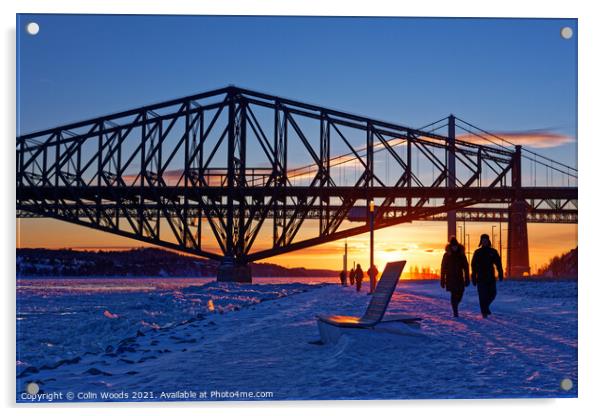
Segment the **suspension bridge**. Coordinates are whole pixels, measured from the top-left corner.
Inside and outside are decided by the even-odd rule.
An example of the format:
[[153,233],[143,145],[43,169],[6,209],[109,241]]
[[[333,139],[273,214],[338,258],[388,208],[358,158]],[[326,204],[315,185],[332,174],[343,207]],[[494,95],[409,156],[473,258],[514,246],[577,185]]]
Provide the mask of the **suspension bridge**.
[[[48,217],[179,251],[220,261],[218,281],[251,281],[250,262],[369,232],[371,214],[374,230],[414,221],[448,221],[448,235],[455,235],[458,221],[506,222],[508,228],[506,264],[509,275],[530,274],[527,222],[577,223],[577,169],[526,149],[452,115],[418,129],[232,86],[19,136],[16,145],[17,216],[21,218]],[[373,213],[368,212],[371,203],[376,207]]]

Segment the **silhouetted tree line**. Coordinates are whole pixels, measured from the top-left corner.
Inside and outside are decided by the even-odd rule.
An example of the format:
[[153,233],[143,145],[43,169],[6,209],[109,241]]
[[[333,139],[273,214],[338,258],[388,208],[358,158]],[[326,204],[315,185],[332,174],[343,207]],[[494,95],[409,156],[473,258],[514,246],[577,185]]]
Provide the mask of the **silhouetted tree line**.
[[537,275],[547,277],[576,277],[578,274],[578,248],[575,248],[566,253],[551,259],[549,263],[538,270]]
[[[117,251],[83,251],[67,249],[36,249],[25,248],[17,250],[17,277],[105,277],[113,276],[126,277],[215,277],[219,265],[217,261],[198,258],[156,248],[141,248]],[[251,267],[253,276],[258,277],[326,277],[335,276],[339,273],[331,270],[296,268],[287,268],[267,263],[252,263]]]

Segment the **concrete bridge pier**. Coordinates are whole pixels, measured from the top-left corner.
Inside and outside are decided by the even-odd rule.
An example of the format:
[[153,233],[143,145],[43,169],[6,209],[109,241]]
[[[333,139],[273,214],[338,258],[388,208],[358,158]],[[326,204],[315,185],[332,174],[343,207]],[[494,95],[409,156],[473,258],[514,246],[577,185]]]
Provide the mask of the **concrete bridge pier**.
[[250,265],[246,263],[242,264],[238,262],[232,257],[224,257],[217,271],[217,282],[222,282],[252,283],[252,277]]

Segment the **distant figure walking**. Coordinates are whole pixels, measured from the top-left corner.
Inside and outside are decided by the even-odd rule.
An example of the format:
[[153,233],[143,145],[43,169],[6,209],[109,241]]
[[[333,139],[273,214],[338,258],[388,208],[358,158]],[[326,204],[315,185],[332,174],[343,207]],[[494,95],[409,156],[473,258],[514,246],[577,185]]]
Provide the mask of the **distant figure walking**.
[[491,247],[491,242],[487,234],[483,234],[480,239],[479,248],[475,252],[471,261],[472,275],[472,283],[477,286],[479,297],[480,308],[483,318],[487,318],[491,313],[490,306],[497,294],[494,266],[497,269],[499,281],[503,281],[503,272],[500,255],[495,249]]
[[354,286],[355,284],[355,269],[353,268],[351,268],[348,274],[349,278],[349,284],[350,286]]
[[341,285],[343,286],[347,286],[347,272],[346,270],[342,270],[340,273],[340,277]]
[[[376,284],[376,276],[377,278],[379,272],[376,266],[372,265],[369,269],[367,273],[370,280],[370,287],[369,294],[372,294]],[[373,285],[373,281],[374,283],[374,288]]]
[[450,292],[450,300],[454,317],[458,317],[458,308],[463,296],[465,287],[470,284],[469,275],[468,261],[466,256],[464,247],[459,243],[455,237],[451,237],[449,242],[445,249],[445,253],[443,256],[441,266],[441,287]]
[[364,277],[364,273],[360,265],[361,264],[357,264],[354,274],[355,282],[356,285],[356,289],[359,293],[361,290],[362,282]]

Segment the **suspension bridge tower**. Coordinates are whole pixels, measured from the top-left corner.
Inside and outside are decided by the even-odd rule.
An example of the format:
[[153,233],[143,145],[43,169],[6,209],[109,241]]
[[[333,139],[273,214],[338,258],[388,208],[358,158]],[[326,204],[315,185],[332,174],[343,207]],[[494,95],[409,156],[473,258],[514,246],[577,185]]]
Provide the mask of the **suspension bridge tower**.
[[508,226],[508,234],[506,274],[509,276],[521,276],[530,274],[529,252],[527,222],[527,217],[529,206],[525,199],[523,198],[521,190],[522,186],[521,163],[521,146],[516,146],[513,157],[511,174],[515,197],[509,207]]

